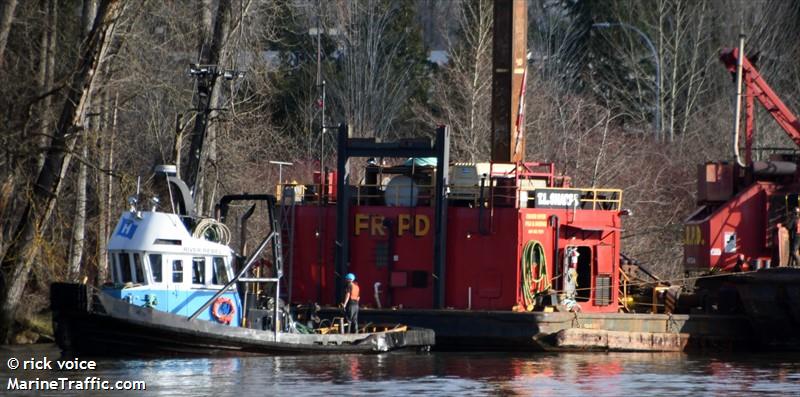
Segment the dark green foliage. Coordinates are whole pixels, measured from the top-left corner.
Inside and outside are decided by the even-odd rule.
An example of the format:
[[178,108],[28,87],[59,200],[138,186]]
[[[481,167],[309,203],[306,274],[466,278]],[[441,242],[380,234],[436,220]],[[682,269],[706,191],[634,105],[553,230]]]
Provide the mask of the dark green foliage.
[[[558,54],[563,66],[562,72],[566,82],[571,82],[570,86],[579,91],[590,90],[602,100],[633,117],[638,113],[646,115],[650,114],[655,100],[655,69],[651,52],[641,38],[630,29],[618,26],[602,27],[592,27],[597,23],[628,23],[626,18],[646,7],[631,2],[598,0],[588,1],[564,0],[562,4],[570,21],[564,42]],[[646,32],[646,28],[634,21],[630,24]]]
[[[270,74],[271,82],[275,89],[275,94],[271,100],[273,123],[283,127],[288,134],[300,140],[312,133],[319,133],[319,124],[316,117],[317,101],[321,96],[321,89],[317,85],[317,37],[310,34],[309,29],[317,29],[316,23],[309,24],[309,15],[303,13],[301,9],[291,6],[289,1],[278,7],[279,20],[284,21],[279,27],[275,41],[268,43],[266,50],[278,58],[271,60],[275,66],[275,72]],[[321,47],[320,54],[323,68],[329,68],[330,56],[335,50],[335,46],[328,35],[323,34],[320,38]],[[318,18],[317,14],[310,17]],[[309,120],[309,115],[314,120]]]
[[416,20],[416,9],[415,2],[411,0],[405,0],[398,3],[394,16],[389,25],[389,29],[386,40],[390,42],[398,41],[403,43],[393,58],[393,68],[397,70],[407,70],[410,75],[408,89],[408,99],[398,115],[397,120],[392,127],[393,133],[400,137],[406,137],[432,133],[435,127],[415,122],[413,104],[429,104],[431,81],[434,66],[428,61],[429,50],[425,45],[422,34],[422,27]]

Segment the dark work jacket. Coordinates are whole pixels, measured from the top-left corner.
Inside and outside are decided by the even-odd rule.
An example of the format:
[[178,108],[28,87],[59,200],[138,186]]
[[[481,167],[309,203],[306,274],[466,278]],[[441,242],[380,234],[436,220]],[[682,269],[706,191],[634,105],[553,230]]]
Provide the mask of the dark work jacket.
[[798,219],[797,215],[793,214],[790,214],[788,222],[786,226],[789,232],[789,234],[790,238],[795,239],[798,235]]

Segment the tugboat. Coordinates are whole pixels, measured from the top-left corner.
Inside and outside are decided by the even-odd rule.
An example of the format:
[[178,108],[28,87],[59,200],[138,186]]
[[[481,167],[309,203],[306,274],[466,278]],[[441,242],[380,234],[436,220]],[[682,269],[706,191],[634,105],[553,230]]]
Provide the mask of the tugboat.
[[[166,177],[172,212],[158,211],[158,197],[151,198],[149,211],[140,210],[138,194],[129,198],[130,209],[121,216],[110,240],[108,250],[111,281],[98,289],[86,284],[54,283],[51,287],[51,299],[57,344],[64,352],[95,355],[170,355],[265,354],[376,353],[405,348],[427,350],[434,342],[433,330],[409,329],[403,325],[365,327],[361,333],[345,334],[343,320],[328,327],[316,327],[296,322],[280,298],[282,273],[281,234],[274,210],[275,198],[270,195],[240,195],[223,197],[217,208],[222,219],[227,212],[228,204],[235,200],[260,200],[266,203],[270,229],[256,250],[246,259],[239,257],[228,245],[231,232],[220,220],[194,218],[188,188],[176,175],[175,166],[158,166],[156,172]],[[266,262],[261,253],[271,246],[271,263],[275,269],[272,277],[259,277],[259,272],[252,272],[255,263]],[[266,285],[261,291],[273,291],[274,295],[248,293],[244,283]]]

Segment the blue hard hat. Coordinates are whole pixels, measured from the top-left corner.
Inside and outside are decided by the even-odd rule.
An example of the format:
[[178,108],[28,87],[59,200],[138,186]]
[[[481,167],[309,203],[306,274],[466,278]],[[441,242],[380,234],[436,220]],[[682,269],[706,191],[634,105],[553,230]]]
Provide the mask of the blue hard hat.
[[350,281],[354,281],[356,277],[355,276],[353,273],[348,273],[345,277],[345,279]]

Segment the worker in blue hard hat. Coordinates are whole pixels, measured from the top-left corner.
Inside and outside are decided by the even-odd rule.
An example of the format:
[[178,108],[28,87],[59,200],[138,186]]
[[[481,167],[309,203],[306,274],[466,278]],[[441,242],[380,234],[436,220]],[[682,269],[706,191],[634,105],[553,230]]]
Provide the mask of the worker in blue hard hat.
[[360,290],[358,284],[355,280],[356,278],[353,273],[348,273],[345,277],[346,285],[344,301],[342,304],[348,324],[348,333],[358,333],[358,317],[360,294]]

